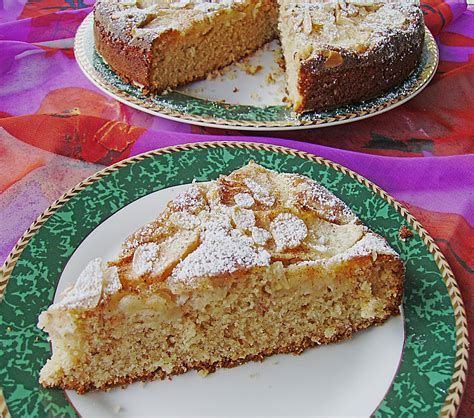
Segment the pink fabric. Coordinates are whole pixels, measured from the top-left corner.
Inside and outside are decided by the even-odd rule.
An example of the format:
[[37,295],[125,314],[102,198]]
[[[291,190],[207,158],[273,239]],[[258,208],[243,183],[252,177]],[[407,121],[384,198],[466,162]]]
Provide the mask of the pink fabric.
[[[474,262],[473,258],[474,190],[474,9],[467,9],[466,1],[448,0],[422,0],[426,23],[437,36],[441,57],[439,70],[434,80],[418,97],[399,108],[374,118],[344,126],[312,130],[255,135],[250,133],[196,127],[151,116],[123,105],[103,94],[88,81],[77,66],[72,49],[72,39],[80,23],[91,10],[92,1],[74,0],[0,0],[0,203],[0,260],[4,260],[16,242],[34,219],[66,190],[106,165],[148,150],[181,143],[233,139],[284,145],[318,154],[355,170],[381,186],[407,206],[431,233],[449,260],[461,288],[468,313],[471,339],[474,335]],[[466,392],[459,417],[474,417],[474,367],[471,365]]]

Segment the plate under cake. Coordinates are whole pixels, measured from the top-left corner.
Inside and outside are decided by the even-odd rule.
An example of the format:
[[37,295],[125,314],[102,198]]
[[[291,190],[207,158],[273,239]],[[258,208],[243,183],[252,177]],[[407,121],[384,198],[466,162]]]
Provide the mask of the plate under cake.
[[226,1],[208,0],[97,0],[94,11],[94,32],[97,51],[118,75],[127,81],[143,88],[145,92],[159,93],[207,76],[214,71],[239,60],[275,38],[280,38],[286,65],[288,98],[296,112],[325,110],[366,100],[382,94],[400,83],[410,75],[420,62],[425,32],[422,12],[418,0],[389,1],[375,0],[322,0],[318,1],[274,0],[230,0]]
[[383,238],[367,228],[345,204],[317,182],[300,175],[273,172],[251,162],[240,169],[215,181],[191,184],[186,192],[169,202],[157,219],[144,226],[126,240],[118,257],[107,264],[99,259],[92,260],[72,287],[66,289],[60,300],[39,316],[39,326],[49,333],[54,353],[40,372],[40,382],[46,387],[61,387],[82,392],[140,380],[162,378],[194,369],[210,372],[219,367],[229,367],[277,353],[300,352],[309,347],[346,339],[359,330],[382,323],[391,316],[398,315],[403,291],[404,266],[399,257]]

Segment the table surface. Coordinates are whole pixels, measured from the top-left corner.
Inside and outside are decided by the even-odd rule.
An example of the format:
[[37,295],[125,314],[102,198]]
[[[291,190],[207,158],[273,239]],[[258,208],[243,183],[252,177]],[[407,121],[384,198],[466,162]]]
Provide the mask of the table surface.
[[[148,150],[188,142],[220,140],[239,140],[272,143],[305,150],[343,164],[378,184],[406,206],[421,222],[433,237],[446,256],[455,274],[462,292],[469,321],[470,339],[474,338],[474,253],[473,248],[474,198],[474,8],[459,0],[422,0],[426,23],[437,37],[441,56],[440,67],[433,81],[419,96],[401,107],[374,118],[343,126],[312,130],[267,133],[230,131],[192,126],[151,116],[130,108],[104,95],[85,78],[74,59],[72,40],[79,24],[91,10],[91,0],[11,0],[0,4],[0,191],[0,262],[4,261],[19,238],[35,218],[66,190],[104,166]],[[471,355],[467,384],[459,417],[474,417],[474,355]]]

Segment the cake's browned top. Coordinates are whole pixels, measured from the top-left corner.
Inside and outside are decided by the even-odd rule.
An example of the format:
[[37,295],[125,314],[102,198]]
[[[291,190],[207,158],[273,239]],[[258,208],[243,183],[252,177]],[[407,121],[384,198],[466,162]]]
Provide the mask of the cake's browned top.
[[418,0],[352,0],[306,1],[279,0],[281,7],[282,21],[293,29],[289,32],[295,35],[295,42],[297,49],[304,52],[304,58],[308,58],[313,54],[319,54],[322,49],[335,50],[333,49],[348,50],[361,54],[368,53],[382,44],[389,42],[392,36],[402,36],[409,40],[419,29],[422,14]]
[[177,297],[181,294],[207,288],[215,280],[237,280],[244,272],[269,268],[277,264],[282,268],[313,265],[319,268],[330,269],[339,264],[361,257],[382,255],[397,256],[384,239],[366,228],[343,202],[315,181],[297,174],[276,173],[251,162],[246,166],[212,182],[192,184],[185,192],[169,202],[166,208],[156,220],[144,226],[125,241],[118,259],[107,265],[98,258],[90,263],[79,278],[74,288],[68,290],[62,300],[51,308],[90,309],[117,293],[156,292],[165,297]]
[[228,0],[220,1],[216,0],[204,1],[183,0],[179,1],[167,0],[100,0],[95,3],[94,16],[95,20],[101,24],[102,28],[117,40],[133,47],[138,47],[144,50],[149,50],[154,40],[170,32],[185,33],[192,28],[197,22],[204,23],[217,14],[223,13],[244,11],[251,3],[262,3],[255,0]]
[[[321,47],[349,49],[359,52],[363,52],[384,42],[395,34],[409,38],[418,29],[421,13],[418,0],[326,0],[312,1],[278,0],[280,9],[297,38],[297,42],[308,46],[316,44]],[[234,12],[248,13],[269,5],[278,8],[277,1],[251,0],[97,0],[95,7],[95,20],[111,35],[119,41],[131,46],[148,50],[155,39],[168,32],[186,33],[198,22],[204,22],[216,14]]]

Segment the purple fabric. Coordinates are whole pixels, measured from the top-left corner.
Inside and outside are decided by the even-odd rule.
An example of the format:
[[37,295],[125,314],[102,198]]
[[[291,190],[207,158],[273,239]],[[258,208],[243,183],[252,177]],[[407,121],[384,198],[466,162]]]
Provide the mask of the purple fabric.
[[466,10],[466,1],[464,0],[454,0],[446,2],[450,4],[451,11],[453,15],[453,21],[454,21],[460,17]]
[[[68,189],[106,165],[152,149],[191,142],[226,140],[260,142],[286,146],[322,156],[350,168],[371,180],[408,206],[436,239],[452,266],[463,294],[470,320],[474,324],[473,237],[474,213],[474,103],[474,7],[466,12],[466,0],[423,0],[426,23],[437,33],[444,29],[437,38],[441,56],[439,71],[429,86],[410,102],[386,114],[344,126],[292,132],[254,133],[203,128],[152,116],[118,103],[91,84],[78,67],[72,51],[72,39],[79,25],[92,8],[93,0],[0,0],[0,226],[0,260],[5,260],[14,245],[35,218]],[[460,417],[474,417],[474,376],[471,371]],[[455,20],[447,27],[443,26],[451,18]]]
[[[173,133],[148,131],[135,143],[131,153],[133,155],[156,149],[159,143],[159,148],[181,144],[213,140],[218,141],[224,140],[268,143],[293,148],[315,154],[339,163],[357,172],[367,178],[371,179],[397,199],[409,202],[418,207],[437,212],[454,213],[464,216],[474,226],[474,155],[443,157],[442,162],[435,158],[390,158],[367,154],[363,154],[295,141],[271,138],[231,136],[221,137],[203,136],[188,134],[177,135]],[[472,199],[465,199],[468,195]]]
[[[449,46],[443,43],[439,43],[441,59],[449,61],[462,62],[469,61],[469,56],[474,56],[474,44],[462,47],[458,45]],[[472,36],[474,21],[474,6],[473,6],[463,14],[448,27],[449,32],[464,36],[468,38]]]

